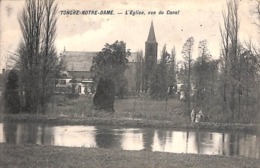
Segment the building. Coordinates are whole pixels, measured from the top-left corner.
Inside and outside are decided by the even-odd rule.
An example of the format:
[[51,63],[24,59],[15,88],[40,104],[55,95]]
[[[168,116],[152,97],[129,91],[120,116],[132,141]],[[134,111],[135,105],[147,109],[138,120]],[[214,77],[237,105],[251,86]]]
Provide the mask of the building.
[[98,52],[90,52],[70,51],[66,51],[64,50],[62,54],[62,59],[64,62],[65,67],[65,71],[61,73],[61,78],[57,80],[56,85],[56,93],[69,93],[73,90],[70,89],[74,89],[73,93],[84,94],[88,94],[92,93],[91,89],[93,84],[92,76],[90,70],[92,63],[93,58],[96,54]]
[[[127,89],[129,94],[134,94],[142,90],[147,90],[149,77],[151,74],[151,70],[156,66],[157,62],[157,50],[158,44],[156,41],[153,23],[152,21],[150,29],[147,40],[145,43],[145,60],[143,64],[142,54],[137,52],[131,52],[128,56],[128,69],[124,72],[128,83]],[[80,87],[81,93],[82,95],[87,89],[90,93],[90,89],[93,83],[92,76],[90,69],[92,65],[93,57],[95,57],[98,52],[93,52],[83,51],[85,52],[77,51],[67,51],[63,50],[62,57],[64,61],[67,73],[68,73],[66,80],[64,79],[59,79],[60,81],[58,87],[64,87],[69,84],[66,82],[64,85],[64,81],[69,81],[68,79],[72,80],[72,78],[76,79],[78,83],[77,87]],[[145,82],[147,84],[144,86]],[[143,76],[144,73],[145,79]]]
[[157,60],[158,44],[156,41],[156,40],[153,23],[152,21],[151,25],[147,40],[145,43],[145,91],[146,93],[149,88],[149,80],[151,75],[157,64]]

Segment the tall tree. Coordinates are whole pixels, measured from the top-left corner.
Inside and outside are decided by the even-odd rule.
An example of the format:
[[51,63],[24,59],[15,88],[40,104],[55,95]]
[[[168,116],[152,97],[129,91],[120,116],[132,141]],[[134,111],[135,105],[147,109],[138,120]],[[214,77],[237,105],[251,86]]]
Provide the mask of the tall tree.
[[[224,10],[223,12],[224,28],[220,27],[220,30],[222,42],[222,59],[223,71],[222,75],[223,87],[223,112],[229,110],[231,111],[231,121],[233,121],[234,123],[235,118],[236,96],[236,88],[238,76],[237,69],[238,62],[239,56],[239,42],[238,35],[239,31],[238,2],[237,0],[231,0],[227,2],[227,14]],[[227,93],[227,88],[229,92]]]
[[136,92],[139,93],[140,91],[144,91],[144,60],[143,53],[142,51],[138,51],[137,53],[137,57],[135,69],[135,74],[136,88]]
[[21,76],[21,88],[25,91],[25,96],[27,111],[34,113],[45,113],[47,101],[51,94],[54,84],[53,76],[58,72],[56,72],[57,58],[54,43],[56,34],[57,10],[57,5],[54,0],[26,0],[25,5],[23,9],[18,18],[18,19],[22,33],[22,39],[18,48],[19,58],[18,64]]
[[167,86],[172,87],[176,85],[177,84],[176,73],[176,54],[175,47],[173,47],[173,49],[171,51],[170,63],[169,64],[167,81]]
[[125,77],[125,71],[128,66],[127,64],[128,62],[126,47],[126,43],[122,41],[116,41],[116,42],[110,45],[111,44],[106,44],[104,48],[93,59],[91,70],[92,73],[93,71],[94,80],[95,82],[99,81],[100,78],[103,78],[103,80],[108,80],[106,79],[112,80],[115,86],[115,94],[121,98],[126,94],[127,90],[127,81]]
[[57,55],[54,43],[55,42],[56,34],[56,28],[57,18],[56,14],[58,10],[58,6],[54,2],[54,0],[45,0],[44,3],[45,16],[43,24],[43,43],[41,51],[42,51],[42,58],[41,67],[42,65],[41,74],[41,94],[40,101],[41,111],[45,113],[46,109],[46,103],[49,98],[50,97],[53,90],[52,91],[53,82],[55,82],[52,78],[54,77],[57,63]]
[[193,51],[194,39],[195,38],[191,37],[187,39],[183,47],[182,53],[184,60],[184,64],[186,75],[186,79],[184,84],[187,86],[186,92],[187,106],[188,108],[187,115],[189,115],[191,111],[191,79],[192,61],[192,55]]
[[167,79],[168,67],[167,67],[170,59],[170,55],[167,51],[166,46],[165,44],[162,51],[162,53],[160,61],[151,77],[150,95],[153,99],[159,99],[161,100],[166,97],[167,91]]
[[207,93],[209,93],[209,85],[210,75],[213,75],[211,74],[210,73],[210,60],[211,56],[208,49],[206,40],[204,40],[199,42],[199,48],[198,46],[199,52],[199,57],[198,55],[196,62],[195,60],[194,67],[195,83],[197,84],[196,99],[196,104],[201,107],[201,106],[205,105],[205,102],[204,102],[207,98]]

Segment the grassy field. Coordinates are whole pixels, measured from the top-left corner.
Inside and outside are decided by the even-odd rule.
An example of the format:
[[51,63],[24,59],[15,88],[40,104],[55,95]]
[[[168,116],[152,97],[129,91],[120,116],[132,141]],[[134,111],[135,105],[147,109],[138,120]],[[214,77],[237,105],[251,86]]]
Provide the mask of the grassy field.
[[[80,96],[77,98],[72,99],[67,97],[63,95],[56,95],[48,104],[48,108],[45,116],[64,117],[80,117],[84,118],[88,117],[109,118],[147,119],[150,120],[163,120],[172,121],[178,123],[190,123],[189,116],[185,115],[185,112],[187,112],[187,107],[185,102],[175,99],[171,98],[166,102],[165,100],[161,101],[151,100],[147,98],[136,98],[116,99],[114,104],[115,110],[113,114],[102,111],[97,111],[93,109],[92,104],[92,98],[85,95]],[[220,123],[230,123],[227,118],[230,118],[231,113],[223,113],[220,107],[215,106],[208,111],[205,111],[209,118],[209,122]],[[0,121],[4,120],[3,119],[3,102],[0,98]],[[257,116],[253,124],[258,124],[260,120],[260,112],[257,121]],[[241,122],[247,124],[249,122]]]
[[[134,98],[116,99],[114,105],[115,111],[116,112],[112,115],[106,112],[98,111],[93,110],[92,105],[92,99],[86,96],[81,96],[76,99],[69,99],[62,95],[56,95],[53,103],[49,103],[49,107],[48,114],[59,116],[85,117],[104,117],[109,118],[113,117],[118,118],[138,118],[156,120],[163,120],[176,121],[185,123],[189,122],[189,116],[185,115],[187,111],[187,106],[184,101],[181,101],[177,99],[171,98],[166,102],[165,100],[161,101],[152,100],[148,98],[142,98],[138,97]],[[209,122],[222,123],[230,123],[231,113],[223,112],[221,107],[216,105],[212,105],[212,107],[209,106],[208,110],[203,112],[209,117]],[[245,116],[241,115],[241,123],[249,124],[249,120],[245,114]],[[260,120],[260,112],[259,116],[252,120],[254,124],[258,124]]]
[[115,109],[115,113],[112,115],[106,112],[98,111],[93,110],[92,105],[92,99],[85,96],[81,96],[76,99],[69,99],[61,95],[57,95],[54,100],[53,103],[49,103],[49,106],[47,114],[49,115],[60,116],[83,117],[102,117],[129,118],[140,118],[147,119],[166,120],[182,122],[186,123],[189,122],[189,118],[183,114],[186,109],[184,103],[178,100],[170,99],[167,102],[167,107],[166,105],[166,101],[161,101],[147,100],[139,98],[117,99],[116,100],[114,105]]
[[154,152],[142,151],[125,151],[113,149],[75,148],[44,146],[15,146],[4,144],[0,144],[0,167],[9,168],[17,167],[22,168],[35,167],[40,168],[51,167],[55,168],[59,167],[66,168],[73,168],[71,167],[80,168],[86,167],[105,168],[114,168],[118,167],[127,168],[154,168],[175,168],[191,168],[189,167],[198,168],[222,168],[226,167],[233,168],[259,168],[260,163],[259,159],[232,157],[212,156],[188,154],[178,154]]

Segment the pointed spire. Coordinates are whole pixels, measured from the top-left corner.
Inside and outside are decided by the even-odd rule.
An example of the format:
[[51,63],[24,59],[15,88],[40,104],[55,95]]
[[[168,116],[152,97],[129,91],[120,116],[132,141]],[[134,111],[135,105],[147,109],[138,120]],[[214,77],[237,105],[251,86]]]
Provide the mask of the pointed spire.
[[151,25],[147,40],[147,42],[152,42],[156,43],[156,39],[154,30],[153,21],[151,21]]

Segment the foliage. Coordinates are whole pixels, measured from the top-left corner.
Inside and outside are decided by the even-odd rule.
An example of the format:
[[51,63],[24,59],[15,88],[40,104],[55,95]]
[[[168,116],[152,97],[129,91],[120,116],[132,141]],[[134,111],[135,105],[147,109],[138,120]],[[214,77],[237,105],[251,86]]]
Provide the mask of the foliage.
[[128,59],[127,60],[126,44],[122,41],[116,41],[116,42],[110,45],[111,44],[106,44],[104,48],[98,53],[96,57],[93,58],[92,67],[91,66],[91,71],[94,75],[94,80],[97,84],[97,82],[101,77],[105,80],[107,80],[111,79],[115,85],[115,91],[117,96],[121,98],[127,93],[127,81],[124,74],[127,67]]
[[208,50],[207,45],[207,41],[205,40],[199,42],[199,55],[194,63],[194,75],[195,77],[194,84],[196,84],[196,95],[195,97],[197,106],[201,106],[206,104],[205,100],[207,100],[208,96],[206,96],[210,94],[210,89],[209,85],[210,77],[212,74],[210,73],[211,71],[210,60],[211,56]]
[[38,0],[26,0],[25,5],[23,9],[18,18],[22,34],[22,39],[18,48],[19,59],[18,60],[17,65],[20,71],[20,75],[21,83],[20,88],[24,91],[25,95],[25,106],[26,110],[33,113],[45,113],[46,107],[47,102],[52,95],[54,86],[54,78],[58,73],[59,69],[57,65],[58,61],[56,51],[54,45],[56,34],[56,26],[57,18],[56,16],[58,9],[57,5],[54,0],[44,0],[46,1]]
[[187,110],[187,115],[189,115],[191,111],[191,84],[192,62],[192,55],[194,42],[194,38],[193,37],[189,37],[191,38],[188,38],[183,46],[182,55],[183,53],[184,63],[184,70],[186,78],[185,79],[184,83],[187,87],[185,95],[186,95],[188,111]]
[[144,66],[145,66],[144,62],[143,53],[142,51],[138,51],[137,54],[136,67],[135,65],[136,70],[134,71],[136,71],[135,75],[136,87],[136,92],[139,93],[140,91],[144,91]]
[[93,101],[93,103],[96,109],[100,110],[104,110],[110,112],[114,112],[114,108],[115,94],[115,86],[113,81],[111,80],[113,79],[104,79],[101,77],[98,83],[96,93],[94,96]]
[[222,43],[221,54],[220,88],[219,90],[222,97],[222,116],[229,116],[228,119],[229,122],[247,122],[252,121],[256,117],[257,97],[257,82],[258,78],[257,71],[257,65],[258,63],[257,58],[257,54],[250,45],[247,48],[242,45],[239,40],[239,35],[240,19],[238,14],[239,8],[239,2],[236,0],[231,0],[227,2],[227,12],[223,11],[223,19],[224,23],[220,30]]
[[170,61],[168,70],[167,75],[168,73],[167,78],[167,86],[173,87],[174,86],[177,84],[176,73],[177,68],[176,65],[176,53],[175,48],[174,46],[171,52],[171,56],[169,61],[169,63]]
[[162,52],[161,59],[155,70],[151,76],[151,80],[150,93],[151,98],[156,99],[162,99],[166,97],[167,93],[167,76],[168,70],[167,63],[169,63],[170,58],[170,54],[168,53],[166,49],[166,45],[164,45]]
[[19,77],[16,70],[11,70],[8,75],[6,84],[5,85],[4,97],[5,101],[5,111],[8,113],[18,113],[20,110],[19,92]]

